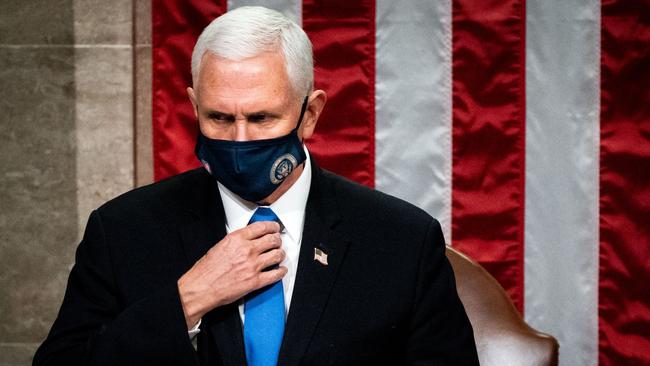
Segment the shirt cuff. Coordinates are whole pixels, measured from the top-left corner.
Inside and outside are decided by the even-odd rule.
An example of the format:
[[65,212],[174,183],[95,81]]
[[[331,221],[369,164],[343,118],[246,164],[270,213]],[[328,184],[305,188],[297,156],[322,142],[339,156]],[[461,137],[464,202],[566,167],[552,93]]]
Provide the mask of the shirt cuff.
[[188,331],[188,335],[191,341],[192,340],[200,333],[200,331],[201,319],[199,319],[199,321]]

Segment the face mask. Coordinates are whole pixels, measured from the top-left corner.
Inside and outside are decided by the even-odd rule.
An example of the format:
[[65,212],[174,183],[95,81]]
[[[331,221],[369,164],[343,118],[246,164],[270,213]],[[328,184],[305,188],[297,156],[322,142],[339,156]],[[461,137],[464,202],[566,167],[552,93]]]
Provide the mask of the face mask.
[[285,178],[289,176],[294,169],[306,160],[306,156],[297,133],[306,109],[307,101],[307,96],[303,103],[297,126],[287,135],[269,139],[245,141],[235,141],[212,139],[205,136],[199,131],[195,150],[195,154],[204,166],[214,177],[218,181],[231,191],[247,201],[258,202],[267,197],[276,190]]

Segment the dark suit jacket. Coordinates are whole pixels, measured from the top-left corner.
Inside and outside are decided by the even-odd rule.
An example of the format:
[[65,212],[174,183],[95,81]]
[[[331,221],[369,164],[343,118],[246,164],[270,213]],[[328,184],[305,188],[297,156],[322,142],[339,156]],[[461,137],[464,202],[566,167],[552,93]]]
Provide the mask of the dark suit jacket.
[[[308,199],[296,281],[278,365],[387,365],[407,364],[430,365],[478,365],[471,326],[457,295],[452,270],[445,256],[444,240],[438,222],[423,211],[405,202],[351,182],[320,169],[314,164],[311,190]],[[215,181],[204,169],[197,169],[158,183],[129,192],[107,203],[91,214],[84,237],[78,248],[61,309],[49,335],[35,355],[34,365],[243,365],[245,361],[241,327],[237,304],[217,308],[204,316],[196,352],[189,340],[176,282],[206,251],[225,236],[223,208]],[[329,265],[325,266],[313,260],[315,246],[327,252]]]

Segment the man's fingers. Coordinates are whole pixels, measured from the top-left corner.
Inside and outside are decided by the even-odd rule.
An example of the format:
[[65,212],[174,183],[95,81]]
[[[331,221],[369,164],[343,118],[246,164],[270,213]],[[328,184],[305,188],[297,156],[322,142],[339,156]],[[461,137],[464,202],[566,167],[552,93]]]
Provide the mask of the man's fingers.
[[285,257],[285,252],[281,249],[275,249],[262,254],[258,258],[258,270],[262,270],[271,267],[280,263]]
[[267,234],[259,238],[252,241],[253,251],[256,253],[263,253],[272,249],[279,248],[282,242],[281,237],[279,233],[270,233],[272,234]]
[[256,239],[264,235],[272,233],[276,233],[280,231],[280,226],[277,222],[269,221],[260,221],[251,224],[239,230],[243,236],[247,240],[251,240]]
[[288,270],[285,266],[280,266],[276,268],[268,271],[261,272],[259,276],[260,281],[261,285],[257,288],[261,288],[270,284],[272,284],[282,279],[286,274]]

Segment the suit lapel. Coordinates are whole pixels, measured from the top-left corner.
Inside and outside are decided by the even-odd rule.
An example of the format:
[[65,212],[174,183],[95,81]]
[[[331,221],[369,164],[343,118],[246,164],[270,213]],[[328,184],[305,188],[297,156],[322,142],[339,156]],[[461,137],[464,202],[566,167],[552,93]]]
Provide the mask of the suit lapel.
[[[305,220],[294,289],[278,363],[280,365],[297,365],[301,360],[314,333],[322,313],[325,307],[349,243],[347,239],[336,231],[336,225],[340,220],[339,213],[332,190],[319,168],[312,162],[313,170],[312,183],[306,209]],[[318,248],[328,254],[327,265],[322,264],[314,259],[314,248]]]
[[225,236],[225,228],[222,218],[220,222],[217,217],[211,215],[198,218],[197,220],[187,223],[180,228],[180,231],[184,249],[189,267],[193,266],[207,251]]
[[[225,237],[226,233],[223,205],[216,185],[212,177],[206,173],[206,177],[199,182],[186,202],[190,212],[190,218],[180,226],[180,233],[189,268],[205,254],[208,250]],[[215,309],[204,316],[201,328],[208,331],[216,345],[224,365],[243,365],[245,359],[241,324],[236,303]],[[198,349],[200,353],[210,352],[211,347],[207,350]]]
[[219,354],[224,365],[229,366],[240,366],[245,364],[245,356],[241,320],[239,314],[237,302],[215,309],[206,315],[205,319],[209,330],[217,346]]

